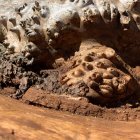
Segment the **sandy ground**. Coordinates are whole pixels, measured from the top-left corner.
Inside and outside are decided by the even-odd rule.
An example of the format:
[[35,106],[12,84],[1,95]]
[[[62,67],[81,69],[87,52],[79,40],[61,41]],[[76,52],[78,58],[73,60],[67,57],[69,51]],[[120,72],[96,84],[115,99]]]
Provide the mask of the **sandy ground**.
[[111,121],[104,120],[91,117],[80,116],[62,112],[59,112],[47,109],[42,109],[24,104],[21,103],[15,100],[10,99],[2,96],[0,96],[0,140],[12,140],[17,139],[15,140],[21,139],[19,140],[26,139],[30,139],[47,140],[57,139],[66,140],[94,140],[113,140],[111,139],[118,140],[126,140],[133,139],[137,140],[140,139],[140,133],[139,135],[140,125],[140,121],[131,122]]

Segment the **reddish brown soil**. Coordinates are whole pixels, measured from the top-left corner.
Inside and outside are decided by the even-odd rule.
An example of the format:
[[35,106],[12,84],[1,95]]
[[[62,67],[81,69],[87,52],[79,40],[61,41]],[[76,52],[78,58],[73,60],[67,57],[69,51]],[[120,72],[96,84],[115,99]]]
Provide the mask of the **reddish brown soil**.
[[71,113],[51,110],[27,105],[15,100],[0,95],[0,140],[47,140],[57,140],[82,140],[118,140],[139,140],[140,138],[139,129],[140,131],[140,121],[127,122],[106,120],[88,116],[76,115],[72,115]]
[[[140,106],[137,104],[135,104],[135,106],[129,103],[126,104],[119,107],[110,108],[98,106],[91,103],[85,98],[79,98],[77,97],[73,98],[69,96],[62,96],[54,94],[47,93],[46,91],[39,89],[34,88],[36,87],[31,87],[23,96],[21,100],[23,102],[28,104],[37,106],[45,108],[53,109],[57,110],[66,111],[76,114],[85,115],[87,116],[88,115],[99,118],[103,118],[109,120],[114,120],[129,121],[140,120]],[[4,89],[0,91],[0,94],[6,95],[11,95],[15,93],[15,89],[11,87],[8,88],[4,88]]]
[[50,108],[63,111],[68,111],[72,113],[86,115],[90,115],[96,117],[102,118],[110,120],[119,120],[130,121],[139,120],[140,118],[140,107],[136,105],[134,106],[131,104],[126,104],[120,107],[111,108],[103,107],[98,106],[91,103],[86,99],[84,98],[73,98],[65,96],[60,96],[48,93],[42,90],[37,90],[36,88],[32,87],[23,95],[22,101],[23,101],[29,104],[45,107],[46,108]]

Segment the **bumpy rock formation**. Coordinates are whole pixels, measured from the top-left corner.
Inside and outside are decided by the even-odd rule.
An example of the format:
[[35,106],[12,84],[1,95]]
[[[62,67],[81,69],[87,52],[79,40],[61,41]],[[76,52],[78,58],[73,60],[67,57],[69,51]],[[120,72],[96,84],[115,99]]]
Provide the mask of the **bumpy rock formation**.
[[[78,50],[80,44],[84,38],[94,38],[101,42],[106,44],[111,47],[113,47],[120,51],[125,50],[125,54],[133,52],[134,53],[139,54],[139,47],[140,43],[137,39],[134,43],[134,39],[138,38],[140,35],[139,31],[140,27],[140,12],[139,7],[140,5],[138,0],[133,1],[133,0],[126,1],[126,0],[115,1],[105,0],[67,0],[60,4],[60,2],[49,2],[44,0],[40,2],[35,1],[35,3],[27,3],[17,8],[15,8],[15,12],[12,12],[5,15],[1,16],[0,21],[0,40],[7,48],[7,53],[20,52],[24,52],[25,57],[33,57],[37,61],[49,63],[53,63],[54,59],[50,62],[50,58],[61,56],[68,57],[64,54],[68,52],[72,55],[75,50]],[[126,39],[133,34],[133,36],[129,41],[129,45],[126,44]],[[133,47],[134,44],[138,47]]]
[[[128,72],[121,68],[122,63],[118,61],[116,52],[112,49],[104,46],[100,46],[97,43],[95,47],[91,42],[88,49],[87,50],[83,50],[77,53],[76,53],[75,57],[69,62],[73,61],[73,64],[71,68],[64,73],[62,74],[61,83],[68,86],[72,89],[73,86],[74,90],[78,85],[82,85],[78,87],[82,90],[83,94],[79,94],[79,96],[83,96],[92,99],[96,100],[101,103],[105,102],[104,101],[120,99],[133,94],[136,88],[136,84],[134,80],[128,73]],[[66,70],[66,65],[65,68]]]

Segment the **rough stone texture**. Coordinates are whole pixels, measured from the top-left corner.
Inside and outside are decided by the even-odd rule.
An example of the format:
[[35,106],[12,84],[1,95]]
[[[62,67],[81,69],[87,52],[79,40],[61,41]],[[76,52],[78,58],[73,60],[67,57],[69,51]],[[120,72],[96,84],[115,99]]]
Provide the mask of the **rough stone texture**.
[[[60,1],[54,2],[45,0],[40,2],[35,1],[27,2],[22,5],[15,7],[15,11],[12,11],[2,15],[0,21],[0,30],[1,42],[7,46],[7,53],[20,52],[24,52],[25,57],[33,57],[36,61],[49,63],[49,64],[53,62],[55,57],[62,56],[68,57],[73,51],[78,49],[83,39],[88,38],[93,38],[102,43],[108,46],[113,47],[119,51],[123,52],[124,59],[128,54],[132,55],[131,61],[136,63],[136,57],[139,62],[139,58],[134,56],[138,56],[140,51],[140,43],[138,39],[140,35],[140,19],[139,0],[128,0],[130,1],[122,0],[113,1],[109,0],[66,0],[60,3]],[[67,53],[67,56],[64,55]]]
[[[117,55],[113,49],[103,46],[93,46],[96,45],[92,43],[88,46],[88,50],[82,50],[82,44],[81,46],[81,50],[75,54],[75,56],[70,58],[68,61],[61,60],[57,60],[55,65],[59,64],[59,66],[54,69],[43,69],[36,66],[31,66],[33,67],[28,66],[27,61],[21,54],[17,56],[11,55],[1,55],[0,58],[0,88],[4,90],[8,87],[12,87],[15,89],[14,93],[4,94],[16,98],[21,98],[31,86],[35,86],[38,89],[44,89],[47,93],[51,93],[55,95],[63,96],[67,96],[71,98],[81,98],[88,99],[91,103],[110,104],[113,102],[117,105],[119,101],[123,102],[120,100],[135,94],[138,87],[137,82],[134,78],[129,71],[131,72],[127,67],[123,67],[122,63],[117,59]],[[50,103],[52,102],[50,99]]]
[[[121,63],[117,62],[117,55],[113,49],[107,47],[99,46],[98,47],[91,43],[90,46],[87,50],[83,50],[76,54],[72,60],[69,61],[74,61],[73,68],[72,68],[67,72],[62,74],[61,83],[69,86],[69,88],[73,88],[71,92],[74,90],[74,93],[78,94],[76,95],[78,96],[82,96],[90,98],[96,98],[101,101],[102,103],[104,99],[101,98],[106,98],[106,100],[116,99],[117,100],[119,98],[123,98],[130,95],[134,93],[135,89],[137,88],[136,84],[131,76],[125,72],[124,71],[123,73],[124,69],[121,70]],[[80,93],[77,89],[77,86],[79,90],[80,88]],[[63,66],[66,67],[67,65]]]

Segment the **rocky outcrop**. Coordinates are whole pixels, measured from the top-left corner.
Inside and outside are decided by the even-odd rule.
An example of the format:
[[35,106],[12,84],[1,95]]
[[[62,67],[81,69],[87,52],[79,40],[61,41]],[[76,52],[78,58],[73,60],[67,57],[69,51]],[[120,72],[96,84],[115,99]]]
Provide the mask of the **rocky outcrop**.
[[[14,53],[23,52],[26,57],[32,57],[36,60],[45,63],[53,63],[54,59],[50,62],[50,58],[57,58],[61,56],[66,57],[72,55],[74,51],[79,49],[80,44],[84,38],[94,38],[99,42],[103,43],[120,51],[124,51],[125,56],[127,54],[134,53],[138,55],[140,42],[137,39],[140,35],[139,31],[140,27],[140,12],[139,7],[140,5],[138,0],[133,1],[133,0],[126,1],[126,0],[115,1],[105,0],[67,0],[62,3],[58,2],[48,2],[45,0],[40,2],[35,1],[35,3],[25,3],[19,7],[15,7],[15,11],[1,16],[0,21],[0,40],[7,48],[7,53]],[[131,39],[126,41],[131,34]],[[67,53],[67,56],[64,54]]]
[[[117,58],[117,54],[113,49],[103,46],[99,46],[99,44],[95,46],[91,42],[90,47],[86,50],[82,50],[73,57],[69,62],[73,61],[73,64],[71,68],[68,68],[69,70],[62,74],[61,82],[63,85],[67,85],[72,91],[71,90],[72,94],[74,90],[75,94],[74,95],[85,97],[96,100],[101,103],[105,101],[112,100],[120,99],[125,97],[128,96],[132,95],[137,87],[134,79],[130,75],[127,70],[127,67],[125,70],[121,63]],[[77,88],[81,89],[79,93],[77,89]],[[63,69],[65,69],[68,64],[64,66],[65,68]]]

